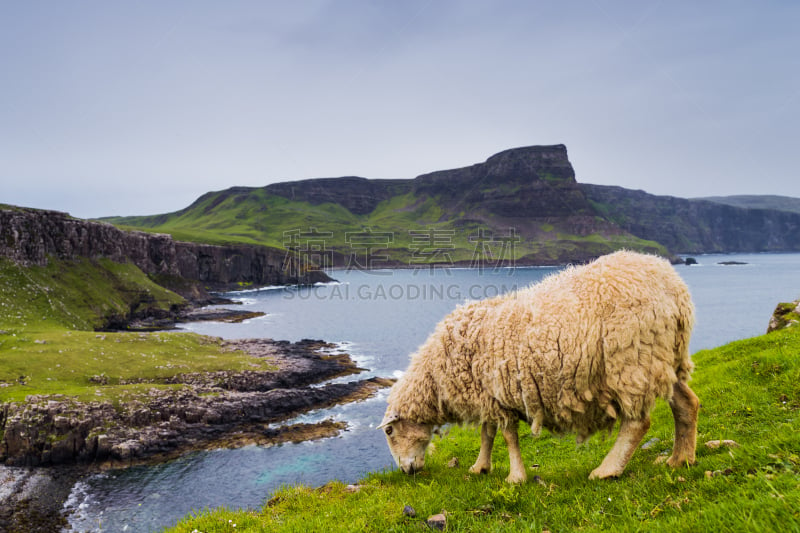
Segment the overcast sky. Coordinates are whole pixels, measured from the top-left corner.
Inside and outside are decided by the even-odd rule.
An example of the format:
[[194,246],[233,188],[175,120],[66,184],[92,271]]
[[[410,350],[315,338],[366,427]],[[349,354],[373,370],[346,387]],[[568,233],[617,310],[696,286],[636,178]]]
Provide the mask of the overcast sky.
[[508,147],[566,143],[579,182],[617,185],[681,197],[741,194],[778,194],[800,197],[797,163],[800,141],[800,2],[790,1],[472,1],[418,0],[354,1],[147,1],[141,2],[0,0],[0,202],[66,211],[78,217],[155,214],[182,209],[206,191],[315,177],[358,175],[373,178],[409,178],[431,171],[470,165]]

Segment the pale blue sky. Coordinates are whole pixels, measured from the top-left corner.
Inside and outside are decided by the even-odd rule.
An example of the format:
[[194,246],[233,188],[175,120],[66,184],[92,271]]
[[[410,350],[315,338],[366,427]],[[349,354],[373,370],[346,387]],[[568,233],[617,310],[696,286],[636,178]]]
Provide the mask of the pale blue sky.
[[779,194],[800,197],[796,161],[800,140],[800,3],[791,1],[616,2],[606,1],[504,1],[462,2],[435,0],[262,2],[158,1],[0,1],[0,202],[67,211],[78,217],[164,213],[183,208],[204,192],[240,185],[262,186],[272,182],[325,176],[358,175],[374,178],[410,178],[425,172],[471,164],[504,149],[524,145],[565,143],[580,182],[610,184],[684,197],[718,194]]

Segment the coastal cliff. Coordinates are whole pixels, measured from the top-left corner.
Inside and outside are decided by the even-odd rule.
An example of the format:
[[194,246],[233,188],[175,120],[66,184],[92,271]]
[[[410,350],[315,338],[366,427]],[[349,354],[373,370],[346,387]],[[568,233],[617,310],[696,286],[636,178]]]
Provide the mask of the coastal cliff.
[[191,299],[206,290],[224,290],[249,285],[255,286],[306,283],[330,280],[323,272],[312,270],[301,272],[295,259],[282,250],[263,246],[242,244],[224,246],[177,241],[169,235],[122,230],[106,223],[75,219],[61,212],[12,207],[0,207],[0,256],[24,266],[47,264],[50,258],[65,260],[106,258],[118,263],[130,262],[161,284]]
[[581,188],[597,210],[605,217],[629,232],[642,238],[657,241],[675,253],[758,252],[800,251],[800,213],[774,209],[763,209],[739,207],[700,199],[692,200],[669,196],[659,196],[620,187],[580,184]]

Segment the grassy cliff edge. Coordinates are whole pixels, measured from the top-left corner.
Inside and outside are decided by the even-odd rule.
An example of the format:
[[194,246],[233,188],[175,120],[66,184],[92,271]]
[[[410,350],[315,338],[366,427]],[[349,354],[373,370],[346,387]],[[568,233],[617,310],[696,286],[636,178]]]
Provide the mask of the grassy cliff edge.
[[[163,381],[179,372],[202,372],[251,369],[257,361],[242,352],[223,352],[218,340],[190,333],[159,332],[150,334],[122,332],[99,334],[96,330],[138,314],[164,313],[186,304],[184,299],[151,281],[140,269],[130,263],[122,264],[107,260],[52,261],[46,266],[22,267],[0,257],[0,402],[22,402],[29,395],[62,394],[84,401],[109,401],[116,404],[122,399],[128,400],[133,396],[147,394],[147,388],[137,383],[145,379]],[[156,384],[156,388],[176,388],[176,385]]]
[[[692,383],[702,402],[699,425],[697,466],[675,470],[655,462],[671,449],[674,430],[667,403],[660,402],[653,414],[651,429],[620,480],[588,482],[589,471],[599,463],[613,441],[598,434],[578,448],[572,439],[543,434],[540,438],[523,437],[523,454],[530,471],[529,482],[519,487],[504,484],[508,463],[505,446],[499,436],[493,454],[494,472],[484,476],[468,475],[467,469],[477,455],[479,440],[477,428],[453,427],[436,444],[423,472],[412,477],[395,470],[371,474],[352,487],[335,481],[321,488],[286,487],[276,492],[261,510],[207,510],[181,520],[170,532],[272,531],[424,531],[426,517],[444,512],[448,531],[800,531],[800,357],[800,327],[793,327],[695,354],[696,369]],[[736,445],[711,447],[706,442],[732,440]],[[417,512],[414,518],[402,512],[407,504]],[[449,467],[452,458],[457,457],[459,466]]]

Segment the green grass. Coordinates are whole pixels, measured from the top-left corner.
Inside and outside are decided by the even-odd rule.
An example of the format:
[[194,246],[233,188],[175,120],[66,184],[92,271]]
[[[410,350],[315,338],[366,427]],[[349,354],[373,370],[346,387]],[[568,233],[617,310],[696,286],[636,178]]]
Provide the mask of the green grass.
[[28,395],[67,395],[82,401],[110,401],[115,404],[146,393],[151,388],[173,388],[178,386],[165,383],[169,378],[181,373],[227,370],[270,370],[269,363],[240,352],[226,352],[221,349],[219,340],[188,333],[159,332],[147,333],[124,332],[116,333],[94,331],[110,317],[148,306],[159,310],[186,303],[181,297],[155,284],[133,264],[120,264],[105,260],[51,261],[48,266],[23,268],[0,258],[0,403],[24,401]]
[[121,316],[148,307],[164,310],[186,304],[185,300],[176,294],[156,284],[134,265],[129,263],[121,264],[105,259],[93,260],[63,261],[51,260],[47,266],[36,266],[22,268],[5,259],[0,259],[0,329],[54,326],[82,330],[93,330],[103,326],[110,317]]
[[[360,482],[360,491],[350,493],[342,483],[334,482],[320,488],[298,486],[279,489],[261,510],[208,510],[184,519],[168,532],[283,531],[424,531],[424,518],[436,513],[447,512],[447,531],[754,531],[800,531],[800,327],[793,328],[697,353],[694,357],[697,367],[691,384],[703,403],[699,417],[697,466],[674,470],[654,460],[672,448],[673,426],[669,407],[661,401],[653,413],[652,426],[644,440],[661,439],[649,449],[638,449],[622,477],[616,480],[588,481],[589,472],[599,464],[613,441],[598,434],[578,448],[571,437],[560,438],[545,433],[540,438],[522,437],[523,454],[529,470],[529,483],[509,487],[502,479],[508,474],[508,459],[502,438],[498,436],[493,457],[495,469],[490,475],[474,476],[466,472],[478,453],[479,437],[475,427],[452,427],[448,435],[437,440],[423,472],[411,477],[396,471],[373,473]],[[738,448],[708,449],[703,443],[716,439],[732,439],[742,445]],[[402,511],[406,504],[417,510],[417,519],[404,516]],[[458,457],[461,465],[453,469],[446,466],[451,457]]]

